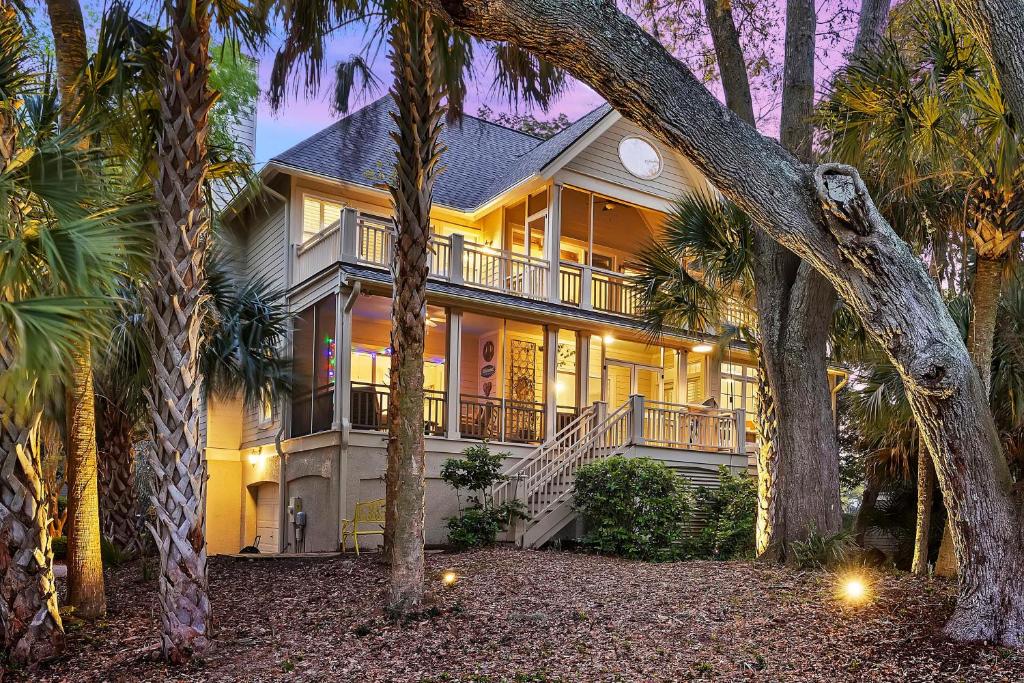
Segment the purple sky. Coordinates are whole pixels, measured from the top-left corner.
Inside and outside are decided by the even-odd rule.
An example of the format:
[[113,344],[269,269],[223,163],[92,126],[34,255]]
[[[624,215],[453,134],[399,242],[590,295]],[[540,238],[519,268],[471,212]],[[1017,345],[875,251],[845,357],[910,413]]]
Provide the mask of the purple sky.
[[[262,98],[259,105],[257,126],[256,159],[261,163],[328,125],[337,118],[331,111],[327,98],[332,86],[328,77],[324,79],[321,96],[310,100],[291,97],[279,113],[273,113]],[[758,19],[771,29],[767,40],[756,38],[744,45],[748,60],[758,54],[774,65],[752,80],[762,130],[773,134],[777,128],[779,67],[783,52],[782,23],[785,11],[785,0],[767,0],[753,3],[758,8],[759,18],[746,24],[756,23]],[[820,85],[825,83],[851,45],[855,30],[859,0],[818,0],[819,37],[817,77]],[[568,91],[547,114],[538,111],[532,112],[539,117],[547,117],[564,112],[572,121],[603,103],[603,99],[588,87],[574,81]],[[496,111],[508,111],[508,104],[491,92],[489,75],[482,73],[480,78],[470,86],[466,112],[474,115],[481,104],[486,104]],[[354,28],[338,35],[329,47],[325,62],[328,66],[359,51],[366,34],[362,28]],[[373,68],[381,84],[376,91],[354,102],[354,109],[385,94],[390,80],[389,66],[383,53],[374,60]],[[693,68],[704,60],[700,53],[710,48],[709,40],[705,37],[687,43],[679,52]],[[274,51],[270,49],[260,56],[260,86],[265,89],[268,82]],[[720,88],[711,81],[709,88],[719,96]],[[695,7],[702,3],[690,0]]]

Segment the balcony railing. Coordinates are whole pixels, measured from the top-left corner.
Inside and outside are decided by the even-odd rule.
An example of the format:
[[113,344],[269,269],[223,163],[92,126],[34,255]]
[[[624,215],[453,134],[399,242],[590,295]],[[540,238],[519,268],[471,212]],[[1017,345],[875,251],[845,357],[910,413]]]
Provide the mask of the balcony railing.
[[527,443],[537,443],[543,441],[545,436],[544,403],[462,394],[460,398],[460,435],[465,438]]
[[[386,385],[357,382],[351,382],[350,419],[353,429],[386,431],[387,425],[390,390]],[[445,416],[446,398],[444,391],[424,390],[424,434],[440,436],[445,434]]]
[[[432,236],[429,245],[428,264],[430,277],[489,290],[537,300],[549,300],[579,308],[632,317],[640,310],[638,291],[628,275],[572,262],[558,262],[556,274],[547,260],[499,249],[469,241],[459,234]],[[390,220],[359,213],[352,209],[345,209],[340,220],[295,249],[294,282],[301,282],[339,260],[389,268],[391,263],[394,246],[393,226]],[[724,319],[731,324],[753,326],[756,320],[752,311],[739,300],[729,300],[723,313]]]
[[745,436],[741,436],[744,425],[743,411],[718,409],[701,406],[681,405],[645,400],[643,404],[643,442],[648,445],[679,449],[733,452],[743,452]]

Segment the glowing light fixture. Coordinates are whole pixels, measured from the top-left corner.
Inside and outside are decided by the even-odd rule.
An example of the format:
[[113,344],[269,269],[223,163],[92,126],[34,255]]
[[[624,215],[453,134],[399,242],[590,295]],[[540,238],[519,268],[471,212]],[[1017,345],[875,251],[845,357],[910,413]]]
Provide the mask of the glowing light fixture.
[[441,579],[443,584],[447,587],[454,586],[457,582],[459,577],[454,571],[448,570],[443,573]]
[[705,354],[709,353],[713,351],[713,347],[708,344],[699,344],[693,348],[693,352],[700,354]]
[[603,340],[604,344],[608,345],[612,344],[615,340],[615,339],[612,335],[608,334],[607,334],[603,336]]
[[870,592],[867,582],[862,578],[856,575],[850,575],[840,579],[839,591],[840,597],[846,602],[850,604],[857,605],[867,602],[870,598]]

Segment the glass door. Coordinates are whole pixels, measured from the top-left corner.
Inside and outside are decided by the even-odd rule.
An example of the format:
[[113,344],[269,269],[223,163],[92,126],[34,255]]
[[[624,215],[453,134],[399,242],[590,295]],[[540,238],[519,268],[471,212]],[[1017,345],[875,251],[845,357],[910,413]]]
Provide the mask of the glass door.
[[630,395],[639,394],[652,401],[662,401],[664,386],[664,373],[662,368],[638,364],[625,361],[607,359],[604,364],[602,380],[602,395],[611,411],[620,406],[628,399]]

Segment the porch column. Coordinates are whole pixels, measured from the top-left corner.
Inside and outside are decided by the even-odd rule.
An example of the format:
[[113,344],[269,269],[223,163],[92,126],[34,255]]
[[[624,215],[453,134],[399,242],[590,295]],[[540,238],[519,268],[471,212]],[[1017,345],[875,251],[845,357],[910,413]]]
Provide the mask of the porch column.
[[676,376],[674,380],[676,391],[675,390],[676,398],[675,403],[680,404],[687,404],[687,383],[688,361],[688,352],[684,349],[678,349],[675,351],[676,357]]
[[587,265],[582,267],[580,282],[580,308],[583,310],[593,310],[593,298],[592,294],[593,284],[593,274],[591,266]]
[[549,270],[548,292],[549,300],[556,303],[561,301],[559,265],[560,261],[560,229],[562,185],[556,184],[552,186],[548,210],[547,232],[546,241]]
[[545,387],[544,386],[545,441],[553,437],[556,432],[557,396],[557,363],[558,327],[549,325],[545,326],[544,359]]
[[450,282],[457,284],[464,284],[464,244],[465,240],[464,236],[458,233],[453,233],[450,237],[450,249],[448,269],[448,278]]
[[630,395],[631,425],[631,437],[630,442],[634,445],[643,445],[645,442],[643,430],[644,424],[645,396],[638,394]]
[[576,405],[581,412],[587,407],[590,393],[590,378],[589,374],[590,360],[590,348],[591,332],[577,332],[576,351]]
[[340,260],[343,262],[355,263],[358,259],[358,211],[351,207],[345,207],[342,212],[340,230]]
[[740,454],[744,454],[746,449],[746,417],[744,409],[739,409],[734,411],[736,422],[736,453]]
[[445,367],[446,377],[446,438],[451,439],[461,439],[460,426],[461,361],[462,312],[455,309],[449,309],[448,314]]
[[706,387],[707,395],[715,400],[716,404],[721,400],[721,358],[716,358],[711,354],[705,355],[705,367]]
[[342,432],[342,443],[347,444],[351,421],[351,357],[353,320],[352,309],[360,291],[358,285],[354,288],[338,290],[336,329],[336,371],[334,401],[334,414],[331,429]]

